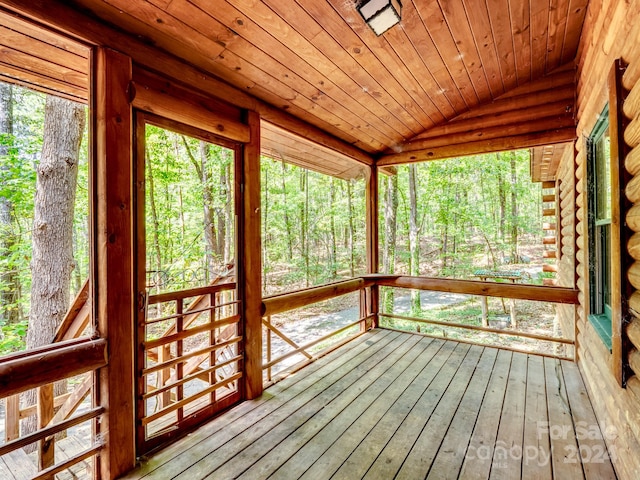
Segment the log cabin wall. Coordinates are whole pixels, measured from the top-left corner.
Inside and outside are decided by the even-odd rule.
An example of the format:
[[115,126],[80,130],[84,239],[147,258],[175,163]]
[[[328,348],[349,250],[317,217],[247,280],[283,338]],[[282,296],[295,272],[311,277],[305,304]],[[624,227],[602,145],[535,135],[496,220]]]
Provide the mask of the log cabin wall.
[[[573,145],[569,145],[565,149],[558,171],[557,185],[557,195],[559,199],[556,233],[558,248],[556,281],[558,286],[575,288],[575,202],[575,183],[574,150]],[[575,341],[575,320],[576,310],[575,306],[558,304],[555,309],[563,335]]]
[[[636,330],[621,330],[623,321],[618,322],[622,342],[614,340],[613,353],[608,350],[588,319],[589,287],[588,243],[586,170],[588,138],[609,99],[609,74],[617,58],[630,65],[624,77],[624,85],[627,89],[636,84],[640,74],[640,24],[628,20],[640,16],[640,1],[623,2],[590,1],[578,55],[578,90],[577,94],[578,118],[576,153],[576,271],[580,302],[576,314],[577,358],[600,424],[606,437],[609,453],[613,455],[615,468],[620,478],[638,478],[640,470],[640,458],[637,454],[640,449],[640,399],[635,393],[638,380],[634,377],[629,378],[626,389],[619,384],[624,382],[623,373],[628,358],[623,352],[626,339]],[[630,315],[622,306],[626,304],[625,285],[627,281],[623,265],[614,262],[613,277],[617,274],[622,284],[622,299],[612,301],[614,309],[618,309],[622,319]],[[561,277],[568,279],[575,272],[563,263]],[[637,117],[640,113],[640,108],[634,107],[630,115]],[[567,169],[572,159],[566,158],[561,169]],[[621,217],[623,224],[626,212],[622,210]],[[620,250],[623,256],[626,246],[622,245]],[[613,337],[616,332],[614,312]],[[630,225],[628,214],[625,221]],[[630,299],[637,298],[637,292]]]

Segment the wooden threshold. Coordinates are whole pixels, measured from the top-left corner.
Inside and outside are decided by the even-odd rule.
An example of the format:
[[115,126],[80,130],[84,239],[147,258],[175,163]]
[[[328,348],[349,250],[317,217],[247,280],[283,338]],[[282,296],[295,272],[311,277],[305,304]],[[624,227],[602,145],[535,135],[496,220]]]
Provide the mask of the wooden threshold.
[[386,330],[376,328],[264,391],[261,397],[243,403],[142,462],[126,479],[176,479],[231,478],[316,479],[459,478],[614,479],[615,474],[579,371],[574,362]]

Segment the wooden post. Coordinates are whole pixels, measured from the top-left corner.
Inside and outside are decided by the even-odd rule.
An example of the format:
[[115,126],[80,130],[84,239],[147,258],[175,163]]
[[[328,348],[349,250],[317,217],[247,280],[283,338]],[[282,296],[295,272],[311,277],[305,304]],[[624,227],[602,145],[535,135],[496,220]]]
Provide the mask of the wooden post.
[[117,478],[135,467],[136,455],[135,447],[134,354],[135,296],[133,234],[133,199],[132,112],[129,100],[129,93],[132,71],[130,58],[106,48],[98,48],[95,52],[93,84],[91,100],[93,204],[92,217],[92,282],[94,313],[99,334],[108,340],[108,365],[99,371],[99,387],[96,400],[106,411],[98,427],[105,443],[105,448],[99,457],[101,476],[104,480]]
[[[369,170],[366,189],[366,238],[367,260],[367,272],[371,274],[379,273],[379,249],[378,200],[378,170],[376,165],[372,165]],[[372,328],[379,327],[379,289],[377,284],[370,287],[370,301],[369,306],[372,317]]]
[[515,299],[510,299],[510,319],[511,327],[515,329],[517,328],[516,311],[516,303]]
[[[54,387],[53,383],[49,383],[38,388],[38,398],[37,409],[38,429],[46,428],[54,415]],[[38,469],[43,470],[55,464],[55,438],[53,435],[43,439],[38,442]]]
[[482,318],[482,326],[484,327],[488,327],[488,301],[486,296],[482,296],[481,298]]
[[258,397],[263,392],[262,363],[262,319],[261,232],[260,191],[260,118],[256,112],[248,112],[247,118],[250,129],[250,143],[244,145],[242,159],[241,180],[241,202],[238,241],[239,268],[238,273],[238,290],[241,300],[242,315],[244,322],[244,393],[246,400]]
[[5,443],[17,439],[20,435],[20,395],[19,394],[6,397],[5,402]]

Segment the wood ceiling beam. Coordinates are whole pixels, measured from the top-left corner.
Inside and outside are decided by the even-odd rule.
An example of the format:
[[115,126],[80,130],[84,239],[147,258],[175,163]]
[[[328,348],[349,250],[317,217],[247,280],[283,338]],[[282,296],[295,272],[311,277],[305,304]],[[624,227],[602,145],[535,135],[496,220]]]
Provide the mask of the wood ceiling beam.
[[130,56],[136,64],[179,80],[183,84],[198,88],[201,92],[226,101],[237,107],[258,112],[262,118],[278,126],[349,157],[364,165],[373,165],[374,161],[369,153],[326,132],[320,128],[264,102],[229,84],[180,60],[172,55],[150,45],[133,36],[117,30],[73,8],[60,0],[35,0],[28,2],[16,0],[4,0],[0,12],[9,8],[9,14],[23,15],[56,31],[60,31],[77,39],[98,46],[106,46]]
[[443,146],[417,151],[403,152],[382,157],[377,162],[377,166],[384,166],[427,161],[503,151],[527,148],[555,143],[574,141],[576,137],[576,127],[570,127],[530,133],[527,133],[487,140],[483,140],[461,144]]

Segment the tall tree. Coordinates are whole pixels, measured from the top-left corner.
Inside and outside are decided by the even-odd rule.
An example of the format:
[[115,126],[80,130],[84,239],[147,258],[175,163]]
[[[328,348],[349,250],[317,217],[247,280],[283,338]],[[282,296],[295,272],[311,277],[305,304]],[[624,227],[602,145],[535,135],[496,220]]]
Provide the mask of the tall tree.
[[[38,164],[32,240],[31,284],[31,305],[26,342],[28,350],[51,343],[69,305],[71,275],[74,264],[72,236],[79,153],[85,122],[85,107],[75,102],[49,95],[46,101],[42,153]],[[28,405],[35,403],[35,391],[25,399]],[[27,433],[35,428],[35,419],[25,425]],[[56,389],[59,394],[65,385],[58,385]]]
[[[18,240],[15,231],[14,219],[15,215],[13,203],[10,197],[0,192],[0,256],[4,261],[0,268],[0,325],[17,323],[20,319],[18,304],[20,292],[20,284],[17,270],[12,259],[12,251]],[[0,83],[0,171],[9,172],[8,158],[13,138],[13,88],[10,84]]]
[[[398,174],[387,176],[385,193],[384,212],[384,234],[383,257],[383,273],[393,274],[395,269],[397,216],[398,204]],[[386,289],[383,301],[384,311],[393,312],[394,295],[392,289]]]
[[[410,218],[409,227],[410,263],[410,275],[417,276],[420,274],[420,251],[419,234],[418,215],[417,192],[417,169],[416,164],[409,164],[409,196],[410,210],[409,214]],[[420,295],[420,291],[413,289],[411,292],[411,315],[417,315],[421,310]]]
[[511,181],[511,213],[510,217],[511,229],[511,256],[512,262],[517,263],[519,262],[518,247],[518,217],[517,194],[517,179],[516,156],[516,152],[514,151],[509,152],[510,159]]

